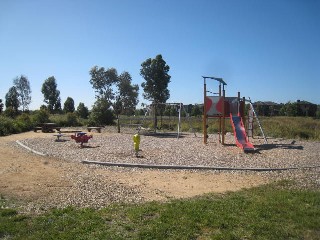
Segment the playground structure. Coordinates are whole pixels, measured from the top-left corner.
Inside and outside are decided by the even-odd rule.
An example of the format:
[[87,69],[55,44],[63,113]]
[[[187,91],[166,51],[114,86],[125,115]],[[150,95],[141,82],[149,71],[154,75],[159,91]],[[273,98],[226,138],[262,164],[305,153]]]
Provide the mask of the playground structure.
[[[262,133],[265,140],[266,141],[261,125],[254,111],[253,106],[250,101],[249,122],[248,121],[249,128],[248,135],[244,127],[245,119],[245,105],[247,100],[243,97],[241,99],[239,91],[237,97],[225,97],[225,88],[226,82],[221,78],[211,77],[207,77],[203,76],[204,82],[204,105],[203,124],[203,128],[204,142],[206,145],[208,136],[207,130],[208,126],[208,118],[219,118],[219,142],[224,145],[225,143],[225,119],[230,117],[230,122],[234,132],[235,141],[237,146],[242,149],[246,152],[254,151],[254,146],[249,140],[249,136],[253,138],[253,116],[255,115],[258,121],[260,129]],[[219,96],[207,96],[207,92],[206,80],[208,79],[215,80],[219,82],[219,92],[214,94],[216,94]]]
[[92,135],[88,135],[84,132],[78,132],[76,133],[74,134],[76,135],[71,135],[71,139],[74,139],[76,143],[80,143],[80,147],[82,148],[84,143],[88,143],[88,140],[94,137]]

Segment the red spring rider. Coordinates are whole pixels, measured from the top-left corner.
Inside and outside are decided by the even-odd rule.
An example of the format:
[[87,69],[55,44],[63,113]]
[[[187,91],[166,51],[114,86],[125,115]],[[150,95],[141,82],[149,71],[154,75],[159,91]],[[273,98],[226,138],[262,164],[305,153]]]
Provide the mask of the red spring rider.
[[91,135],[85,135],[87,134],[83,132],[79,132],[79,133],[74,134],[76,135],[71,135],[71,138],[75,140],[77,142],[75,143],[80,143],[80,145],[82,148],[84,143],[88,143],[88,140],[94,137]]

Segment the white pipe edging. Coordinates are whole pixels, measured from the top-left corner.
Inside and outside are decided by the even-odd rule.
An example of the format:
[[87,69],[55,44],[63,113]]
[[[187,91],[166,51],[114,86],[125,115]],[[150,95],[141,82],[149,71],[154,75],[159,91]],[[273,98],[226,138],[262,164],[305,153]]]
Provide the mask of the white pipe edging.
[[201,170],[215,170],[236,171],[261,171],[259,172],[266,171],[277,171],[294,170],[312,168],[319,168],[320,166],[320,165],[314,166],[289,167],[281,168],[245,168],[238,167],[240,168],[228,167],[221,167],[209,166],[197,165],[193,166],[189,165],[159,165],[147,164],[125,163],[101,162],[97,161],[93,161],[83,160],[82,163],[85,164],[95,164],[107,166],[125,167],[129,167],[157,169],[180,169]]
[[28,150],[38,155],[45,156],[46,156],[46,154],[36,151],[25,145],[18,140],[16,140],[16,143]]
[[[107,166],[125,167],[129,167],[156,169],[179,169],[202,170],[214,170],[237,171],[277,171],[296,170],[303,169],[320,168],[320,165],[310,166],[293,167],[275,168],[247,168],[241,167],[237,168],[233,167],[221,167],[197,165],[194,166],[190,165],[161,165],[147,164],[125,163],[102,162],[98,161],[94,161],[82,160],[84,161],[80,161],[84,164],[95,164]],[[24,148],[38,155],[44,156],[48,156],[46,154],[36,151],[25,145],[18,140],[15,142]]]

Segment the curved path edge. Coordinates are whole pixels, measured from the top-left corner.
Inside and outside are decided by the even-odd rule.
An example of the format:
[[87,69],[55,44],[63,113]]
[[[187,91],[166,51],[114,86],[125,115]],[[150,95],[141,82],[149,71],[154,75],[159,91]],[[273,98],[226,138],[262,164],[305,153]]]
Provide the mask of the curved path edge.
[[314,166],[289,167],[283,168],[245,168],[229,167],[207,166],[199,165],[195,166],[189,165],[161,165],[147,164],[125,163],[102,162],[98,161],[94,161],[82,160],[84,161],[80,161],[84,164],[95,164],[107,166],[125,167],[138,168],[162,169],[170,169],[191,170],[214,170],[235,171],[261,171],[259,172],[266,171],[277,171],[296,170],[300,169],[319,168],[320,166],[320,165]]
[[34,150],[22,143],[18,140],[16,140],[17,145],[18,144],[24,148],[38,155],[43,156],[48,156],[45,154]]
[[[319,168],[320,166],[320,165],[312,166],[289,167],[279,168],[256,168],[234,167],[224,167],[214,166],[192,165],[162,165],[148,164],[126,163],[103,162],[98,161],[94,161],[82,160],[84,161],[80,161],[84,164],[94,164],[106,166],[124,167],[129,168],[129,167],[133,168],[137,168],[160,169],[165,169],[192,170],[208,170],[231,171],[254,171],[258,172],[275,171],[280,171],[295,170],[304,169]],[[46,156],[48,155],[34,150],[22,143],[18,140],[15,142],[24,148],[38,155],[42,156]]]

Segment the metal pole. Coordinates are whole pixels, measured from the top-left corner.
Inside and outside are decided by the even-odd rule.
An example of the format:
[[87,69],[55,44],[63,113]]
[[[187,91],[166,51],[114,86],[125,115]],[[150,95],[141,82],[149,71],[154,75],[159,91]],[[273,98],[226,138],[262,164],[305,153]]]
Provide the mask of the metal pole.
[[[223,117],[219,116],[219,132],[218,135],[220,144],[221,142],[222,139],[221,138],[222,124],[222,118]],[[220,100],[221,96],[221,82],[219,85],[219,99],[218,102]]]
[[204,140],[203,138],[204,144],[207,144],[207,121],[206,106],[206,79],[204,76],[204,98],[203,113],[203,130]]
[[237,103],[237,114],[240,115],[240,92],[238,92]]
[[177,136],[178,140],[180,136],[180,132],[181,118],[181,111],[182,103],[180,103],[178,113],[178,132]]
[[222,96],[223,100],[222,109],[223,113],[222,126],[222,143],[224,146],[225,140],[225,94],[224,85],[223,87],[223,98]]
[[243,122],[244,123],[247,128],[249,126],[246,126],[246,120],[245,105],[245,97],[243,97],[242,100],[242,106],[241,110],[242,114]]

